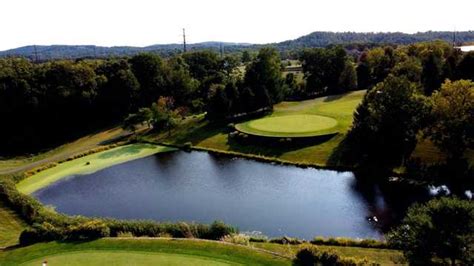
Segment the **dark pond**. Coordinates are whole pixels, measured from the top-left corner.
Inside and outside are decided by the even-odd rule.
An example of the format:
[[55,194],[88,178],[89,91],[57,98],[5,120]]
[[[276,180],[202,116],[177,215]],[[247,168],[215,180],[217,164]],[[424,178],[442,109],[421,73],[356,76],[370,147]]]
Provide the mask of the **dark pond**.
[[[339,236],[365,238],[380,238],[383,230],[387,228],[403,214],[406,208],[415,198],[409,195],[416,194],[423,200],[427,191],[400,191],[393,188],[389,190],[375,184],[364,184],[357,180],[351,172],[341,172],[284,166],[226,157],[221,157],[203,152],[174,152],[155,155],[121,164],[87,175],[71,176],[33,194],[44,204],[55,206],[57,211],[74,215],[78,214],[88,216],[112,217],[124,219],[151,219],[159,221],[192,221],[208,223],[218,219],[238,227],[243,232],[257,231],[271,237],[288,236],[310,239],[316,236]],[[379,222],[373,221],[374,215]]]

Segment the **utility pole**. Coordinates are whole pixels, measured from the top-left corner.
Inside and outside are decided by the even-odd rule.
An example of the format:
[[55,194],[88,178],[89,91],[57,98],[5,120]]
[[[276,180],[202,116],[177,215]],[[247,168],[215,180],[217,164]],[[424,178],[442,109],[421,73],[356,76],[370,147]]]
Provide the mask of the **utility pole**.
[[224,52],[223,45],[221,41],[220,46],[220,54],[221,58],[223,58]]
[[186,47],[186,41],[185,28],[183,28],[183,51],[185,54],[187,50]]

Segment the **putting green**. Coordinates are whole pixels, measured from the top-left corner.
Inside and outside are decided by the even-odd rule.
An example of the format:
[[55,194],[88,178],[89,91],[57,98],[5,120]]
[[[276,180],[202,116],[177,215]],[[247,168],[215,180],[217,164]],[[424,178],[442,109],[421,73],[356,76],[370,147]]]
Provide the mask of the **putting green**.
[[122,252],[118,251],[94,251],[71,252],[52,255],[41,259],[38,259],[21,264],[29,266],[40,265],[47,259],[48,265],[89,265],[93,266],[112,265],[190,265],[214,265],[218,266],[231,265],[240,265],[235,263],[224,261],[215,260],[211,258],[180,254],[155,253],[149,252],[142,252],[126,251]]
[[272,137],[310,137],[337,133],[336,129],[338,122],[334,119],[326,116],[303,114],[301,115],[296,115],[274,116],[266,117],[250,121],[236,125],[237,130],[247,134],[254,135]]

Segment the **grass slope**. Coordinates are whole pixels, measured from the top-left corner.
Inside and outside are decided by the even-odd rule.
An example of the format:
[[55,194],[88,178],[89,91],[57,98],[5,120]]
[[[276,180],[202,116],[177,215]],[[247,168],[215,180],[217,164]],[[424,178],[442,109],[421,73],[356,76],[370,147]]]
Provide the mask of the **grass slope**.
[[[385,249],[366,248],[356,247],[334,246],[328,246],[322,245],[317,247],[322,250],[333,250],[343,256],[347,257],[351,257],[361,259],[365,258],[369,260],[380,264],[381,265],[399,265],[404,263],[403,253],[397,250]],[[271,243],[252,243],[255,247],[267,250],[291,257],[295,257],[297,252],[301,247],[301,245],[286,245]]]
[[26,225],[16,213],[8,207],[4,205],[4,203],[0,200],[0,247],[6,247],[18,244],[19,235]]
[[262,118],[235,125],[236,129],[245,133],[259,136],[276,137],[306,137],[317,136],[334,133],[338,133],[334,129],[338,123],[335,119],[324,116],[303,114],[301,115],[294,115],[272,116]]
[[46,186],[66,176],[77,174],[85,174],[92,173],[105,168],[128,161],[148,156],[154,154],[174,150],[176,149],[173,148],[148,144],[130,144],[90,155],[60,164],[57,166],[46,170],[25,179],[18,183],[17,187],[19,191],[26,194],[30,194],[37,190]]
[[[0,252],[0,265],[33,265],[46,259],[52,266],[54,261],[62,263],[67,262],[68,265],[168,265],[167,261],[174,265],[236,265],[240,264],[247,265],[291,265],[291,260],[246,247],[226,244],[212,241],[160,239],[101,239],[96,241],[77,243],[62,243],[56,242],[44,243],[22,248]],[[136,263],[129,263],[131,258],[137,259]],[[141,264],[140,260],[147,263]]]
[[0,174],[9,174],[17,172],[23,172],[47,163],[61,160],[69,157],[75,154],[81,153],[99,146],[106,142],[109,142],[126,136],[130,133],[118,127],[85,136],[75,141],[68,143],[46,152],[37,155],[26,157],[4,158],[0,158]]
[[353,113],[358,104],[362,101],[365,91],[355,91],[339,95],[324,97],[298,102],[283,102],[274,106],[274,112],[270,115],[273,117],[291,115],[318,115],[330,117],[336,120],[338,123],[333,129],[340,133],[326,141],[316,141],[311,143],[284,145],[258,145],[244,144],[228,137],[228,129],[225,125],[213,124],[206,121],[202,117],[190,118],[185,120],[179,127],[172,131],[171,137],[167,134],[152,135],[148,137],[152,140],[174,144],[183,144],[190,141],[194,146],[203,148],[257,155],[289,161],[296,163],[302,163],[323,166],[331,165],[330,157],[334,150],[344,138],[352,123]]

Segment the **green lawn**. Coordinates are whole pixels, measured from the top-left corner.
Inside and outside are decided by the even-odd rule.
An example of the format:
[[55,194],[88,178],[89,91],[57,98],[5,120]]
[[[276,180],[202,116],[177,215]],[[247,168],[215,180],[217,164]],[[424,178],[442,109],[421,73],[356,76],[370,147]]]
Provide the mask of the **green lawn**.
[[174,150],[176,149],[173,148],[148,144],[130,144],[105,151],[93,154],[67,162],[62,163],[55,167],[43,171],[25,179],[18,183],[17,187],[19,191],[26,194],[30,194],[37,190],[46,186],[64,177],[76,174],[85,174],[92,173],[105,168],[128,161],[148,156],[154,154]]
[[0,251],[0,265],[41,265],[40,262],[47,260],[49,265],[291,265],[291,259],[281,257],[247,247],[232,245],[212,241],[155,239],[101,239],[96,241],[76,243],[62,243],[54,242],[37,244],[32,246],[6,251]]
[[147,136],[152,140],[174,144],[183,144],[190,141],[196,147],[264,156],[296,163],[302,163],[323,166],[333,165],[330,159],[332,153],[343,139],[352,124],[353,112],[364,96],[365,91],[355,91],[339,95],[331,96],[296,102],[283,102],[274,106],[274,112],[269,116],[272,117],[295,115],[320,115],[332,118],[337,121],[337,125],[331,129],[340,133],[328,140],[315,140],[309,143],[292,143],[292,145],[266,145],[262,143],[258,145],[244,144],[228,137],[229,130],[226,124],[216,124],[210,123],[201,117],[187,119],[182,125],[173,130],[171,136],[167,134],[153,135]]
[[[343,256],[356,258],[363,259],[365,258],[374,262],[384,265],[404,264],[403,254],[400,251],[387,249],[364,248],[356,247],[332,246],[326,246],[322,245],[317,247],[322,250],[333,250]],[[285,256],[294,257],[299,249],[301,248],[301,245],[286,245],[270,243],[252,243],[255,247],[287,255]]]
[[18,244],[19,235],[26,225],[16,213],[8,207],[4,205],[4,203],[0,200],[0,247],[6,247]]
[[289,115],[271,116],[249,121],[236,125],[236,129],[242,132],[253,135],[272,137],[306,137],[317,136],[334,133],[338,133],[334,129],[337,125],[338,122],[334,119],[329,117],[316,115],[302,114],[300,115]]
[[34,155],[9,158],[0,158],[0,174],[9,174],[17,172],[23,172],[47,163],[61,160],[69,157],[75,154],[78,154],[100,146],[104,143],[120,139],[122,137],[130,133],[119,127],[114,128],[87,135],[69,143],[67,143],[58,147],[42,153]]

